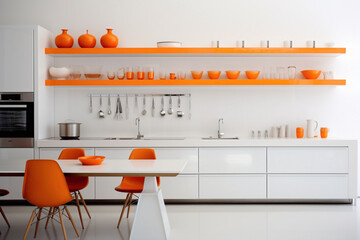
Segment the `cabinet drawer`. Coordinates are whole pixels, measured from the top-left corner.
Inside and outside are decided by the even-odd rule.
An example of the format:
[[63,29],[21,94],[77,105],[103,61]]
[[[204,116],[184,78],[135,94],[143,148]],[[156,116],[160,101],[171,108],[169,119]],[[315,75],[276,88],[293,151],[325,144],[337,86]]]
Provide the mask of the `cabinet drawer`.
[[348,174],[268,174],[268,198],[273,199],[341,199],[348,199]]
[[270,147],[268,150],[268,172],[271,173],[348,173],[348,147]]
[[255,148],[199,148],[199,172],[202,173],[266,173],[266,148],[260,148],[253,147]]
[[[57,160],[60,154],[64,148],[40,148],[40,158],[43,159],[52,159]],[[85,152],[85,155],[94,155],[94,148],[83,148]]]
[[181,175],[183,176],[171,177],[161,177],[160,187],[162,190],[163,195],[164,199],[197,199],[198,197],[198,176],[196,175]]
[[[187,164],[182,173],[198,173],[198,148],[154,148],[156,155],[157,159],[164,159],[171,160],[186,159],[188,160]],[[97,148],[95,151],[97,156],[98,155],[106,156],[107,159],[128,159],[133,148]]]
[[96,182],[95,186],[96,190],[96,194],[95,198],[98,199],[125,199],[127,194],[125,193],[119,192],[115,190],[115,186],[116,187],[121,184],[122,178],[123,177],[96,177]]
[[232,198],[237,199],[266,199],[266,174],[242,174],[240,175],[215,175],[199,176],[199,199],[230,199]]

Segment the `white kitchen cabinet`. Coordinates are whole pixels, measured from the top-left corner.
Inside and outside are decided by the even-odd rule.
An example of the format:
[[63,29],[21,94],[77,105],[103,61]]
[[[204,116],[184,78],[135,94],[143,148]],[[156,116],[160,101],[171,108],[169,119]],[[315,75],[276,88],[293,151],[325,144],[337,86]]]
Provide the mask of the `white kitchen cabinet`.
[[96,185],[95,183],[96,194],[95,198],[98,199],[125,199],[126,197],[126,193],[122,193],[115,190],[115,186],[116,187],[121,184],[122,178],[123,177],[96,177]]
[[[64,148],[40,148],[40,158],[43,159],[50,159],[57,160],[61,152]],[[95,199],[95,177],[89,177],[89,183],[87,187],[80,191],[84,199]],[[94,148],[84,148],[85,152],[85,155],[94,155]]]
[[349,159],[348,147],[268,147],[268,172],[271,173],[348,173]]
[[[22,199],[22,195],[23,177],[0,177],[0,188],[5,189],[6,189],[10,192],[7,196],[0,198],[3,199],[13,199],[17,200]],[[24,163],[24,169],[25,167],[26,160],[35,158],[34,157],[34,149],[32,148],[0,148],[0,160],[23,161]]]
[[32,27],[6,26],[0,26],[0,92],[33,92],[34,79],[34,65],[33,61],[34,37],[34,31]]
[[163,195],[164,199],[198,199],[198,175],[179,175],[175,177],[161,177],[160,180],[160,187],[162,190]]
[[241,147],[237,148],[199,148],[199,172],[202,173],[266,173],[266,148],[262,147]]
[[202,199],[266,199],[266,174],[238,174],[234,175],[199,175],[199,198]]
[[347,199],[351,198],[348,193],[348,174],[268,174],[268,198],[271,199]]

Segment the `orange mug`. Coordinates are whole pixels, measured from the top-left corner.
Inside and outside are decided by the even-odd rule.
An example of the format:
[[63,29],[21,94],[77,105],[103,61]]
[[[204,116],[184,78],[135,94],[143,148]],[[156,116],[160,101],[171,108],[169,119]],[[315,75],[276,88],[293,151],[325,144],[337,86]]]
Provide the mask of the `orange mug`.
[[175,73],[170,73],[170,80],[175,80],[176,78]]
[[297,138],[303,138],[304,134],[304,129],[302,127],[298,127],[297,129],[296,127],[296,134]]
[[325,128],[320,128],[320,132],[321,138],[327,138],[329,130],[330,129],[323,127]]

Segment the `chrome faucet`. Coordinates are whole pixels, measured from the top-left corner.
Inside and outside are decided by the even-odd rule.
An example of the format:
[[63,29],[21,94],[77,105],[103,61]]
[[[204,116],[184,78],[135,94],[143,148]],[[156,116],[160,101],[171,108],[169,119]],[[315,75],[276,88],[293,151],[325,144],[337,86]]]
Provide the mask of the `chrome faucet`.
[[221,124],[225,123],[224,122],[223,118],[219,118],[218,123],[218,138],[222,138],[225,134],[221,131]]
[[140,117],[136,118],[135,124],[139,127],[138,128],[137,139],[141,139],[145,136],[143,135],[141,135],[140,130]]

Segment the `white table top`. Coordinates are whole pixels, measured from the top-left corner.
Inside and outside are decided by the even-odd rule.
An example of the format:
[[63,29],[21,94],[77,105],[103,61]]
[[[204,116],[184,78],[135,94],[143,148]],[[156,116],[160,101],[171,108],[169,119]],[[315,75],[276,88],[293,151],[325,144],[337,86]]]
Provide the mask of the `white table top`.
[[[177,176],[184,168],[188,160],[113,160],[105,159],[101,165],[82,165],[80,161],[76,160],[61,160],[57,161],[65,175],[80,176]],[[23,176],[25,169],[25,160],[21,160],[17,161],[0,161],[0,176]]]

